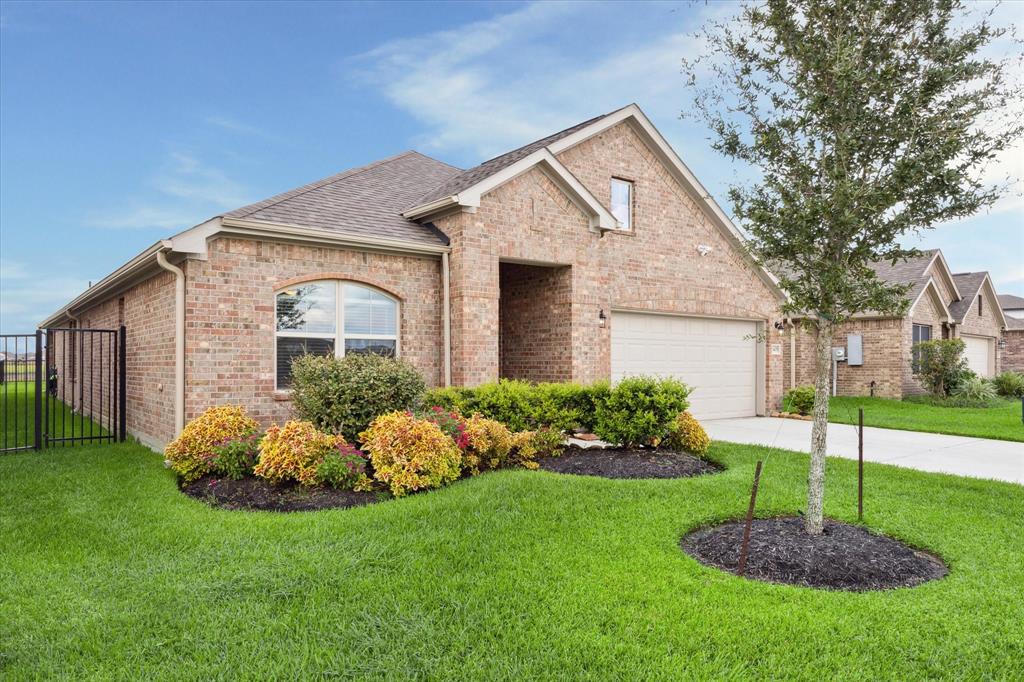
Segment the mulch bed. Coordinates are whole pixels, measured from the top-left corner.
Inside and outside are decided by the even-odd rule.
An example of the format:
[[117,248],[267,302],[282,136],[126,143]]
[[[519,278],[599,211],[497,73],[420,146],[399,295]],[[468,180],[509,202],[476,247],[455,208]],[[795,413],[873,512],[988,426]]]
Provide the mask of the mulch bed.
[[714,473],[723,470],[719,466],[688,454],[670,451],[632,449],[568,448],[559,457],[549,457],[539,460],[540,468],[547,471],[577,475],[586,475],[617,479],[664,479],[690,477]]
[[217,478],[209,475],[181,487],[183,493],[217,507],[234,510],[244,509],[289,512],[353,507],[365,505],[388,499],[389,495],[379,492],[360,492],[323,487],[309,487],[286,483],[275,486],[262,479],[253,477],[237,480]]
[[[895,539],[875,534],[859,526],[827,520],[822,536],[810,536],[804,531],[801,517],[754,519],[751,530],[745,577],[763,581],[834,590],[863,591],[915,586],[947,575],[948,569],[942,561],[930,554],[914,549]],[[682,538],[680,545],[685,552],[704,564],[736,573],[744,526],[743,520],[696,531]]]

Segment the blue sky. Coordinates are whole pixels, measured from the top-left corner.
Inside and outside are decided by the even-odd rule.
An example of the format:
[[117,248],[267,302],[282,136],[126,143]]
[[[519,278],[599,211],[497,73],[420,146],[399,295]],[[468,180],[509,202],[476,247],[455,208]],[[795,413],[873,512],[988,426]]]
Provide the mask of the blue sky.
[[[686,2],[650,4],[398,3],[217,3],[4,3],[0,4],[0,329],[27,332],[50,312],[150,244],[222,212],[348,168],[412,148],[463,167],[600,113],[637,101],[716,198],[723,199],[728,182],[745,171],[714,155],[701,125],[678,117],[689,104],[678,62],[700,48],[690,34],[707,16],[731,10],[729,6]],[[987,214],[929,231],[919,245],[942,248],[955,271],[989,269],[1000,292],[1024,295],[1024,203],[1019,182],[1014,192]],[[1024,149],[1006,157],[991,177],[1024,176]],[[1001,7],[1000,17],[1024,27],[1022,2]]]

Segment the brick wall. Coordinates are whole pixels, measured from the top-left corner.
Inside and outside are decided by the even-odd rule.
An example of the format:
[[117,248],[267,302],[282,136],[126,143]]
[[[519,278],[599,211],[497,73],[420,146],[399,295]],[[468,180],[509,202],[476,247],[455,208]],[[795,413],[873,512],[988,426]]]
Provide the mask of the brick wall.
[[186,419],[191,419],[211,405],[231,403],[242,404],[263,424],[289,419],[291,408],[285,394],[275,391],[275,292],[302,279],[348,279],[380,288],[400,300],[400,354],[420,370],[429,386],[443,382],[442,347],[442,291],[439,259],[239,239],[218,238],[210,242],[208,261],[189,261],[186,313]]
[[1005,347],[999,351],[1001,362],[1001,370],[1011,370],[1024,372],[1024,329],[1004,330],[1003,337],[1005,343]]
[[499,341],[500,375],[507,378],[555,382],[571,380],[572,375],[571,326],[571,267],[552,268],[503,263],[500,266],[500,328]]
[[[129,433],[148,445],[160,447],[174,437],[174,277],[170,272],[162,271],[149,279],[81,313],[78,323],[80,328],[116,329],[122,320],[126,327],[126,367],[127,371],[126,426]],[[97,359],[90,363],[88,351],[83,359],[76,358],[75,363],[82,363],[76,373],[85,372],[86,385],[76,387],[79,396],[84,393],[93,397],[85,401],[86,406],[106,404],[100,397],[100,392],[106,392],[108,381],[106,377],[101,378],[101,364]],[[66,357],[58,341],[55,349],[57,358]],[[94,415],[106,422],[109,417],[104,413]],[[98,350],[100,342],[94,339],[93,344]]]
[[[841,324],[834,335],[833,346],[848,347],[847,336],[853,334],[861,334],[864,364],[860,366],[850,366],[847,362],[839,363],[837,393],[845,396],[870,395],[873,389],[870,382],[874,382],[874,395],[878,397],[901,398],[903,389],[903,375],[907,345],[904,341],[904,320],[900,318],[882,318],[878,319],[857,319]],[[810,385],[814,383],[815,374],[814,359],[814,332],[798,326],[796,330],[796,385]],[[785,347],[786,356],[790,355],[788,342]]]
[[933,340],[943,339],[943,330],[944,314],[928,292],[927,292],[918,300],[916,305],[904,322],[904,350],[903,377],[903,395],[913,395],[927,392],[913,372],[913,368],[911,360],[913,341],[913,324],[927,325],[931,327],[931,336]]
[[[500,295],[499,266],[501,259],[571,265],[571,331],[572,379],[586,382],[610,377],[610,341],[616,308],[749,319],[770,324],[779,317],[777,301],[771,291],[630,127],[625,122],[559,154],[559,160],[602,202],[608,203],[612,176],[634,181],[634,230],[601,235],[589,229],[588,218],[537,168],[512,180],[484,196],[477,211],[452,214],[434,221],[452,239],[453,373],[454,383],[471,385],[496,378],[500,372],[498,311]],[[767,403],[777,405],[782,389],[783,356],[766,353]],[[697,245],[711,246],[710,254],[700,257]],[[604,310],[609,323],[600,326],[600,310]]]

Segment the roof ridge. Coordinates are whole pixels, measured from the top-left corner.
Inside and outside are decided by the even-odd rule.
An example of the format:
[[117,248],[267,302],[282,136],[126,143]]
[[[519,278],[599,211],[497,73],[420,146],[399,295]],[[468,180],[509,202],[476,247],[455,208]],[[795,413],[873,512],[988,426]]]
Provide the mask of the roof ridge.
[[404,154],[415,154],[424,158],[428,160],[436,162],[446,166],[454,170],[461,172],[465,170],[465,169],[458,167],[434,157],[432,157],[414,149],[409,150]]
[[272,196],[261,201],[246,205],[223,214],[227,216],[238,217],[243,217],[286,201],[303,195],[309,192],[373,169],[412,154],[417,154],[431,160],[436,161],[413,150],[406,150],[405,152],[381,159],[359,167],[348,169],[314,182]]

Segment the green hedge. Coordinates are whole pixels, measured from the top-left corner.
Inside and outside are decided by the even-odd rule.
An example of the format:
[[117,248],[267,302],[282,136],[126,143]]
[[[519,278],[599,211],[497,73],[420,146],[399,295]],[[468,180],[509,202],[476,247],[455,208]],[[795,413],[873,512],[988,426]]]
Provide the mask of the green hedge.
[[609,386],[607,382],[584,385],[573,383],[534,383],[518,380],[504,379],[471,388],[455,387],[430,389],[424,394],[422,402],[425,408],[439,406],[448,410],[455,410],[466,416],[478,413],[487,418],[501,422],[514,431],[519,431],[547,427],[565,431],[580,428],[591,431],[595,428],[596,403],[609,393]]
[[514,431],[530,430],[545,427],[566,431],[578,428],[593,432],[607,441],[628,445],[647,444],[665,436],[670,422],[687,409],[690,389],[678,380],[647,377],[632,377],[622,381],[612,389],[607,381],[586,385],[571,383],[536,383],[505,379],[471,388],[455,387],[431,389],[424,394],[422,402],[425,409],[437,406],[469,416],[475,413],[501,422]]

